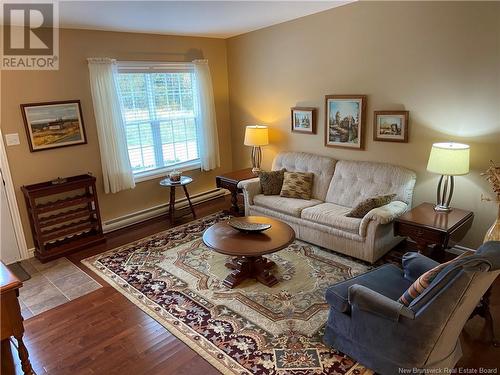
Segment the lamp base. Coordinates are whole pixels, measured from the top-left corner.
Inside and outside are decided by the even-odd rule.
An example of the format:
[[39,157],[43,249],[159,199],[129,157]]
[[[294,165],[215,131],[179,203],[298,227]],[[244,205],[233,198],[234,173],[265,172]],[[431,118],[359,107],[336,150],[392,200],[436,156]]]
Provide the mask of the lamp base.
[[437,203],[434,209],[437,212],[448,212],[452,210],[450,203],[452,198],[454,187],[454,176],[442,175],[439,181],[437,191]]
[[252,155],[251,153],[252,159],[252,171],[255,175],[256,174],[261,171],[260,167],[262,158],[262,152],[260,146],[254,146],[252,149]]
[[449,212],[453,210],[451,207],[442,206],[438,204],[436,206],[435,204],[434,210],[437,212]]

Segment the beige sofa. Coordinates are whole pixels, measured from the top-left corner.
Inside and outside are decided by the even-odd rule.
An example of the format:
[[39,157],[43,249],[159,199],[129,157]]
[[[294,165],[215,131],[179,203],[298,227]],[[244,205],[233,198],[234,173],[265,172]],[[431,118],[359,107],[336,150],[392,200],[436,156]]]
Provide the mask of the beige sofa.
[[[336,160],[328,157],[298,152],[281,152],[273,161],[272,171],[284,168],[288,171],[312,172],[314,176],[311,200],[297,199],[262,195],[259,178],[239,182],[239,186],[244,193],[246,215],[252,215],[273,217],[288,223],[295,231],[297,238],[368,262],[373,263],[403,239],[394,236],[392,221],[410,208],[416,176],[413,171],[389,164],[361,161]],[[363,218],[351,218],[346,216],[350,209],[366,198],[382,194],[396,194],[396,198],[389,204],[372,210]]]

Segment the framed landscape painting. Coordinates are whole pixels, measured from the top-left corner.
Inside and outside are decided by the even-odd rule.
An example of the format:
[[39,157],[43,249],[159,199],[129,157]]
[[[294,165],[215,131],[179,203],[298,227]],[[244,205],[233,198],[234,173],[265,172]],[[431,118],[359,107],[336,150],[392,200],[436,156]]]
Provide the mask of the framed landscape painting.
[[374,135],[373,139],[376,141],[399,142],[408,142],[408,127],[409,111],[374,111]]
[[309,134],[316,134],[316,114],[315,116],[316,109],[309,107],[295,107],[291,109],[291,128],[292,132],[302,133]]
[[339,147],[357,149],[362,150],[364,146],[364,131],[366,104],[366,95],[327,95],[325,98],[325,146],[330,147]]
[[21,107],[24,123],[26,129],[30,151],[32,152],[87,143],[86,138],[81,108],[79,100],[42,103],[22,104]]

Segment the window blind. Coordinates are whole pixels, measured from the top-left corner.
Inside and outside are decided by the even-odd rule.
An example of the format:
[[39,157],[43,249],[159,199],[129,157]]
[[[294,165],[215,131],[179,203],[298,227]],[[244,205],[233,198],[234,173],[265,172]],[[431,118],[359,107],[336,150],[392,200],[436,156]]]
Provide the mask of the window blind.
[[119,91],[126,130],[127,146],[132,168],[135,174],[167,167],[199,159],[199,151],[197,135],[195,111],[196,97],[193,70],[191,64],[179,64],[119,62],[118,81]]

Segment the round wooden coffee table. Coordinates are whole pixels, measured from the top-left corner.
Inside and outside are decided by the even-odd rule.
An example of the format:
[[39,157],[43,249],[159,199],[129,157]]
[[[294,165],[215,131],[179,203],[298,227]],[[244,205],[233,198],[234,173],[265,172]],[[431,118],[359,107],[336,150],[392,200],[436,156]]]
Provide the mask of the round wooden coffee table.
[[207,229],[203,235],[203,242],[210,248],[219,253],[235,257],[231,261],[226,263],[225,266],[233,271],[225,278],[224,283],[227,287],[232,288],[249,278],[253,278],[265,285],[270,287],[279,282],[269,269],[275,266],[275,263],[263,257],[263,255],[273,253],[286,247],[292,243],[295,239],[295,234],[293,230],[289,225],[278,220],[266,217],[252,216],[238,218],[253,223],[268,223],[273,226],[269,229],[259,233],[250,233],[238,231],[227,224],[227,222],[221,222],[214,225]]

